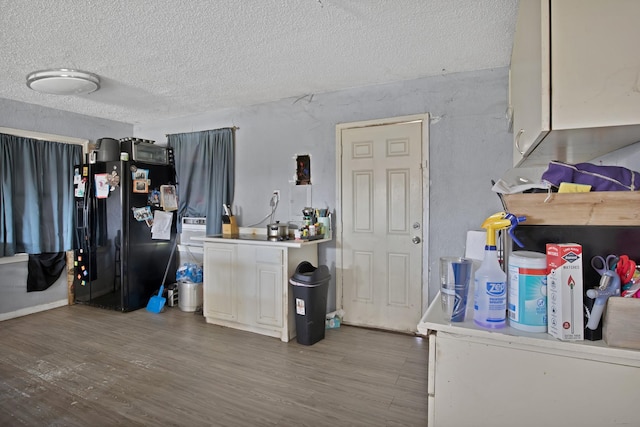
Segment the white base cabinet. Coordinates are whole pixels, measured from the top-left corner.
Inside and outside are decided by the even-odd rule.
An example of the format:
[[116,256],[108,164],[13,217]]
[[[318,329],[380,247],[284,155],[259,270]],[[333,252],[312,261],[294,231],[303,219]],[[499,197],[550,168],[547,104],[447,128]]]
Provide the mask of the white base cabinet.
[[264,242],[258,245],[254,240],[247,244],[238,239],[205,239],[203,265],[204,274],[203,291],[203,313],[208,323],[244,330],[279,338],[286,343],[296,336],[295,323],[295,312],[293,296],[288,282],[300,262],[308,261],[317,267],[317,242],[309,242],[293,244]]
[[443,322],[439,293],[429,308],[418,329],[429,336],[428,395],[428,425],[433,427],[452,426],[496,427],[503,426],[608,426],[639,425],[637,410],[637,392],[640,381],[640,351],[609,347],[602,341],[562,342],[545,333],[525,333],[509,327],[499,331],[488,331],[475,326],[468,311],[466,322],[448,324]]

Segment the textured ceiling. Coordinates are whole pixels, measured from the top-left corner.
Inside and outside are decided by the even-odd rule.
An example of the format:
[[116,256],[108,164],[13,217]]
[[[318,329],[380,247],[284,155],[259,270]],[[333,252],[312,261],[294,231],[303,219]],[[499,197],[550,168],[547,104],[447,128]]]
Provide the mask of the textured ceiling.
[[[286,98],[449,73],[508,66],[516,18],[517,0],[146,0],[0,0],[0,97],[128,123],[143,123],[232,107],[251,105]],[[74,68],[98,74],[102,81],[101,90],[80,96],[59,96],[36,93],[25,85],[27,73],[47,68]]]

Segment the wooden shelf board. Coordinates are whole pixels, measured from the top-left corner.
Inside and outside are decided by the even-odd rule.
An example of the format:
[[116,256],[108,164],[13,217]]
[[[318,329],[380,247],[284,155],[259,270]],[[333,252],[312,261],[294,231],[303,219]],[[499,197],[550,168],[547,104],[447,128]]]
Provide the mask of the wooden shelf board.
[[610,192],[569,193],[551,193],[551,195],[544,193],[503,195],[509,213],[526,216],[527,220],[522,224],[531,225],[602,225],[625,226],[640,226],[640,191],[612,191]]

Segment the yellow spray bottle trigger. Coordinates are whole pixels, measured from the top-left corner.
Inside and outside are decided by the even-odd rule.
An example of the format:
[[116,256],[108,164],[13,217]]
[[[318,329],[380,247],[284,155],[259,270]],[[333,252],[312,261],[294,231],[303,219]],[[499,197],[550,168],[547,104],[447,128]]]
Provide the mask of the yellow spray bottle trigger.
[[501,211],[503,212],[498,212],[492,215],[485,220],[485,222],[495,219],[503,219],[507,216],[507,212]]
[[496,231],[508,228],[510,237],[521,247],[525,246],[515,237],[514,233],[515,227],[520,223],[526,221],[526,217],[523,216],[519,217],[507,212],[498,212],[485,219],[481,227],[487,230],[486,235],[486,246],[496,246]]

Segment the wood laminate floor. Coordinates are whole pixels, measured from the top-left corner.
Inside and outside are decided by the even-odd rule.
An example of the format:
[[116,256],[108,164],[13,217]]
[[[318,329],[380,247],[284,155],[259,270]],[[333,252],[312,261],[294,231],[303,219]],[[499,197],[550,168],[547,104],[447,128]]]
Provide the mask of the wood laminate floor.
[[0,426],[11,426],[360,426],[425,426],[427,422],[427,340],[417,337],[345,326],[326,331],[326,338],[310,347],[295,342],[284,343],[274,338],[207,324],[202,316],[183,312],[176,307],[168,307],[162,314],[152,314],[143,309],[126,314],[87,306],[75,305],[0,322]]

